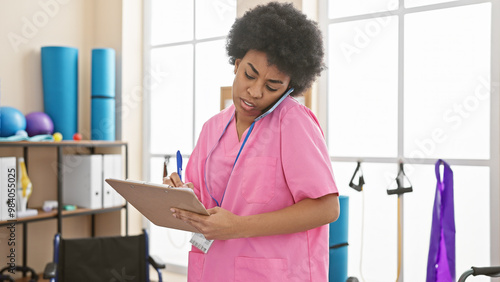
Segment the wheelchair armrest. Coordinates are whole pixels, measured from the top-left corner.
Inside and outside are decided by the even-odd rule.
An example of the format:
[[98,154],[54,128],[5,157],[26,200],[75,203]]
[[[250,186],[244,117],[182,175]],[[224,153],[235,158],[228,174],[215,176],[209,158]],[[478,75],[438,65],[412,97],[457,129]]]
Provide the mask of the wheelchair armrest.
[[53,262],[51,262],[47,264],[44,270],[43,277],[45,279],[47,279],[56,278],[57,270],[57,264]]
[[150,255],[148,259],[148,262],[156,269],[162,269],[166,268],[166,265],[159,257]]
[[13,271],[14,274],[17,271],[24,273],[22,274],[30,273],[30,277],[31,277],[29,281],[38,281],[38,274],[31,267],[25,266],[17,266],[13,267],[7,266],[0,270],[0,281],[15,281],[13,278],[8,275],[6,275],[2,274],[6,271],[11,272],[9,271]]
[[482,275],[488,276],[491,277],[499,277],[500,275],[500,267],[498,266],[494,266],[492,267],[471,267],[473,271],[473,276]]

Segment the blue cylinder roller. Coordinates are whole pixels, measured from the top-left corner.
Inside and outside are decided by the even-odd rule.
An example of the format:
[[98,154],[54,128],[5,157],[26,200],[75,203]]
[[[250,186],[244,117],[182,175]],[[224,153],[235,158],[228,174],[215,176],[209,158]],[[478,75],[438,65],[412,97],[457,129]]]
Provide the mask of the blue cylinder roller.
[[329,244],[330,248],[329,265],[329,282],[345,282],[347,278],[348,262],[348,232],[349,196],[339,196],[340,212],[339,218],[334,222],[329,225],[330,229],[330,233]]
[[91,121],[92,135],[92,140],[102,140],[111,141],[115,140],[115,100],[112,98],[92,98],[92,103],[91,107],[92,115]]
[[91,129],[91,140],[100,140],[115,141],[115,82],[116,78],[115,63],[115,53],[114,49],[108,48],[97,48],[92,50],[92,76],[91,96],[92,100]]
[[43,91],[44,111],[52,119],[54,126],[54,131],[62,134],[64,140],[72,140],[73,135],[78,131],[78,49],[70,47],[54,46],[41,47],[41,57],[42,75]]
[[115,69],[115,53],[114,49],[108,48],[101,48],[97,49],[92,49],[92,72],[91,79],[92,83],[91,90],[92,96],[115,97],[115,82],[116,78]]

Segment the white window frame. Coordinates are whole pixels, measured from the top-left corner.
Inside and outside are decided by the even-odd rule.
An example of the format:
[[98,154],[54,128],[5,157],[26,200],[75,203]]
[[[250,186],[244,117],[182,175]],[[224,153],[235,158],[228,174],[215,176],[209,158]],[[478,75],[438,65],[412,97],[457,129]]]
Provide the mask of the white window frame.
[[[172,152],[166,153],[151,153],[151,142],[150,138],[152,129],[151,124],[151,104],[152,86],[148,85],[150,79],[154,79],[158,74],[151,73],[151,55],[152,51],[159,48],[172,47],[184,45],[193,45],[193,58],[192,67],[193,71],[192,88],[192,104],[184,106],[193,108],[192,131],[191,136],[176,136],[176,138],[185,138],[185,142],[190,142],[192,151],[197,140],[196,125],[196,61],[196,56],[197,45],[204,43],[225,40],[227,36],[217,36],[200,39],[196,39],[196,0],[193,0],[193,33],[192,40],[182,41],[173,43],[161,44],[155,45],[151,44],[152,32],[152,4],[153,0],[144,0],[143,13],[143,85],[142,125],[143,127],[142,138],[142,169],[143,180],[150,181],[151,173],[151,160],[159,158],[163,159],[166,156],[174,156]],[[179,265],[175,264],[168,264],[169,271],[174,273],[187,274],[187,268],[181,262]],[[142,227],[150,230],[150,225],[148,220],[143,217]],[[191,152],[184,152],[183,157],[189,157]],[[151,239],[156,234],[150,233]],[[166,110],[168,110],[168,105],[164,105]]]
[[[329,24],[368,19],[385,16],[395,16],[399,17],[398,38],[398,142],[398,158],[352,156],[348,157],[339,157],[331,156],[331,162],[346,162],[355,163],[361,160],[368,163],[395,164],[395,172],[398,164],[401,160],[406,164],[423,164],[432,165],[436,162],[436,158],[404,159],[404,152],[404,35],[404,16],[413,13],[485,3],[491,3],[492,7],[491,26],[491,66],[490,127],[490,159],[485,160],[465,159],[445,159],[451,165],[457,165],[486,167],[490,168],[490,262],[492,266],[500,264],[500,113],[500,101],[499,97],[500,91],[500,0],[462,0],[410,8],[404,8],[404,0],[399,0],[399,9],[393,11],[372,13],[333,19],[328,19],[328,0],[319,0],[319,21],[325,40],[326,62],[328,62],[328,52],[329,48],[328,29]],[[329,100],[328,93],[328,69],[319,80],[318,115],[320,120],[325,121],[328,139],[328,111]],[[457,269],[457,279],[462,270]]]
[[[193,4],[193,39],[179,42],[154,45],[151,44],[151,10],[152,0],[144,0],[144,24],[143,28],[144,32],[143,47],[143,77],[145,78],[151,75],[148,71],[150,70],[150,54],[153,49],[185,45],[189,44],[193,46],[193,94],[193,104],[191,105],[193,108],[192,134],[190,139],[185,141],[191,143],[191,147],[194,148],[195,140],[197,139],[195,126],[196,120],[195,116],[196,114],[196,73],[195,69],[196,63],[196,46],[201,43],[210,42],[221,40],[225,40],[226,36],[219,36],[200,39],[196,39],[196,0]],[[151,153],[151,149],[149,137],[151,136],[151,122],[150,118],[151,106],[151,93],[149,85],[146,84],[148,80],[144,78],[143,107],[143,146],[142,150],[143,160],[143,175],[145,178],[149,178],[150,172],[150,160],[153,158],[161,158],[165,157],[165,154]],[[190,152],[186,152],[183,156],[188,156]]]

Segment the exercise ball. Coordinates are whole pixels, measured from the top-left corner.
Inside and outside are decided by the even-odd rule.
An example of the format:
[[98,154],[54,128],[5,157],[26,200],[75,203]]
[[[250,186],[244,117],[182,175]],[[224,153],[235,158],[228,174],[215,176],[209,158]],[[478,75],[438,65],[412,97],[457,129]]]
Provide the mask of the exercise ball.
[[32,112],[26,116],[26,130],[29,137],[44,134],[52,134],[54,131],[54,125],[52,119],[46,114],[42,112]]
[[26,120],[24,115],[18,110],[12,107],[5,106],[0,108],[0,137],[8,137],[16,134],[20,130],[26,130]]

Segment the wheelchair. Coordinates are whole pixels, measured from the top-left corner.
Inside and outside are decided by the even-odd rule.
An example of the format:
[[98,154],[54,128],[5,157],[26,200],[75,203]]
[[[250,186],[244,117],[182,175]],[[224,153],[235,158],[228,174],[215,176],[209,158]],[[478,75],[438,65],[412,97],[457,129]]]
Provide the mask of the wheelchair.
[[[27,266],[15,266],[13,269],[16,272],[20,272],[27,273],[31,274],[28,281],[30,282],[34,282],[38,281],[38,274],[31,268]],[[10,267],[5,267],[0,270],[0,282],[15,282],[14,278],[7,274],[12,268]]]
[[482,275],[492,277],[500,277],[500,266],[496,266],[494,267],[472,267],[461,275],[458,281],[459,282],[465,282],[466,278],[470,276],[475,276]]
[[158,275],[158,281],[162,282],[162,275],[160,270],[165,268],[165,264],[149,255],[148,233],[144,229],[142,234],[134,236],[100,237],[76,239],[63,239],[60,234],[56,234],[54,240],[54,255],[53,262],[46,265],[43,275],[44,279],[50,279],[51,282],[64,282],[69,281],[73,282],[104,281],[108,282],[131,281],[150,281],[149,276],[149,267],[152,266],[156,271]]

